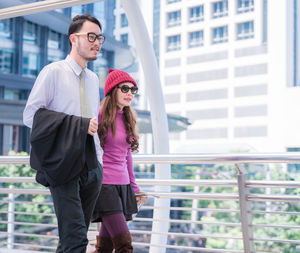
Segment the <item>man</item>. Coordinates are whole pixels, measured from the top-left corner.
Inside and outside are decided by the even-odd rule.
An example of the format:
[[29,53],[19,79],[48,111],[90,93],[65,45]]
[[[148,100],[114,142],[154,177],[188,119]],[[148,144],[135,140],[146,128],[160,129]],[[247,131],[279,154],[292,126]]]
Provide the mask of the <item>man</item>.
[[[69,55],[64,60],[46,65],[39,74],[32,89],[23,114],[23,123],[32,129],[31,142],[32,146],[31,157],[31,166],[38,170],[37,181],[44,185],[49,186],[53,200],[58,223],[59,239],[58,247],[56,252],[85,253],[88,242],[87,233],[92,212],[101,188],[102,178],[102,156],[103,152],[97,133],[98,126],[97,119],[99,107],[99,80],[95,73],[87,69],[88,61],[97,59],[98,54],[104,41],[104,37],[101,33],[102,29],[100,22],[91,15],[79,15],[73,18],[68,31],[71,48]],[[92,149],[89,144],[92,140]],[[52,135],[47,135],[49,131]],[[68,138],[66,143],[64,138]],[[39,138],[44,136],[48,138]]]

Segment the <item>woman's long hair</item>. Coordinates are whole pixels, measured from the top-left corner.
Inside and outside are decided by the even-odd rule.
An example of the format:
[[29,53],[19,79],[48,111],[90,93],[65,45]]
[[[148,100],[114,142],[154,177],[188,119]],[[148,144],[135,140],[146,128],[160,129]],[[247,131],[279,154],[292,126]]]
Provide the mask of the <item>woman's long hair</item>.
[[[112,136],[114,137],[116,133],[116,117],[118,108],[117,101],[117,88],[115,88],[104,98],[101,108],[101,121],[98,128],[98,134],[102,148],[104,148],[104,143],[106,136],[107,138],[108,130],[110,127],[112,131]],[[127,135],[126,139],[127,143],[131,145],[131,150],[138,152],[139,144],[139,138],[137,130],[136,121],[136,117],[135,113],[131,107],[132,106],[125,106],[123,109],[123,120],[125,127]]]

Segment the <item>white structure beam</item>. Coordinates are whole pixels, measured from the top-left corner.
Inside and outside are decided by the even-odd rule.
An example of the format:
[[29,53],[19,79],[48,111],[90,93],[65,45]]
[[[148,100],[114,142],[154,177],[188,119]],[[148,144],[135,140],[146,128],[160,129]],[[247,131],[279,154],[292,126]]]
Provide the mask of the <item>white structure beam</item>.
[[[42,12],[49,11],[62,8],[66,8],[68,7],[96,2],[96,0],[44,0],[44,1],[29,3],[15,6],[6,8],[0,9],[0,20],[3,19],[11,18],[15,17],[28,15]],[[104,1],[102,0],[97,0],[100,1]]]
[[[134,37],[137,52],[141,62],[144,72],[146,85],[145,89],[148,99],[150,107],[154,144],[154,152],[157,154],[169,154],[169,148],[168,125],[167,118],[160,80],[158,68],[153,47],[142,13],[136,0],[121,0],[122,6],[127,16],[128,21]],[[156,245],[166,245],[167,243],[168,222],[161,222],[154,221],[152,225],[152,232],[166,232],[166,235],[160,234],[152,233],[151,238],[151,244]],[[154,220],[169,220],[169,213],[170,199],[155,199],[154,205],[160,209],[156,208],[155,207],[153,215]],[[170,164],[155,164],[155,179],[170,179]],[[149,252],[161,253],[165,252],[166,248],[151,246]],[[170,186],[156,186],[155,190],[161,192],[170,192]]]

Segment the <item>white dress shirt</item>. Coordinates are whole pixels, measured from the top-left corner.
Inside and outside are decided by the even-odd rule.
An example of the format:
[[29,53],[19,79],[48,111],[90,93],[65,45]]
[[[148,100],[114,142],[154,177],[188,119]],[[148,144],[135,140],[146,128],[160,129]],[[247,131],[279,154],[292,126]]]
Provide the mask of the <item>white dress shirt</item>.
[[[30,93],[23,115],[23,121],[26,126],[32,128],[34,113],[40,108],[44,108],[58,112],[62,112],[70,115],[81,116],[80,101],[80,75],[82,68],[68,55],[65,60],[52,63],[44,67],[39,74]],[[87,101],[89,104],[93,117],[98,118],[99,107],[100,103],[99,88],[99,80],[96,74],[85,67],[85,78]],[[102,164],[102,159],[103,151],[100,145],[100,141],[97,134],[95,134],[94,139],[98,161]]]

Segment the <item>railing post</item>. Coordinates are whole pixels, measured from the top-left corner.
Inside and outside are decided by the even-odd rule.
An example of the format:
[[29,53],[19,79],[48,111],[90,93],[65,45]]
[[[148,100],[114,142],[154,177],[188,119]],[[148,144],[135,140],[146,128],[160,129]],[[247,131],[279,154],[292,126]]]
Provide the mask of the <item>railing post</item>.
[[[15,218],[14,213],[15,206],[14,199],[15,198],[14,193],[9,193],[8,198],[8,218],[7,231],[8,235],[7,242],[7,248],[9,249],[13,249],[14,237],[13,232],[14,234],[14,222]],[[12,189],[14,188],[13,185],[10,185],[9,188]]]
[[250,204],[247,200],[247,196],[249,192],[248,188],[246,188],[246,182],[248,178],[248,175],[245,169],[243,164],[235,164],[236,167],[238,171],[237,179],[238,179],[239,202],[240,206],[240,210],[241,222],[243,238],[244,252],[247,253],[254,253],[255,251],[253,237],[252,218],[252,214],[251,216],[250,211],[251,209]]
[[[196,210],[198,207],[199,200],[196,197],[192,202],[192,208],[194,209],[196,209],[191,212],[191,220],[193,221],[197,221],[198,219],[198,211]],[[200,180],[200,167],[199,169],[197,168],[195,172],[195,180]],[[199,193],[200,186],[194,186],[194,192],[195,194]],[[194,223],[191,224],[191,228],[192,230],[196,229],[196,224]],[[204,164],[201,169],[204,170],[205,170],[206,165]]]

